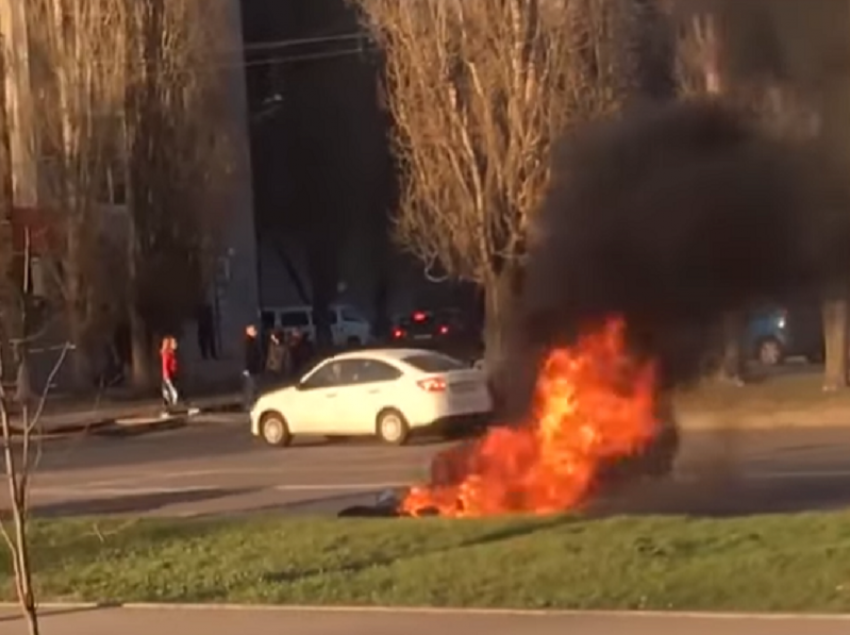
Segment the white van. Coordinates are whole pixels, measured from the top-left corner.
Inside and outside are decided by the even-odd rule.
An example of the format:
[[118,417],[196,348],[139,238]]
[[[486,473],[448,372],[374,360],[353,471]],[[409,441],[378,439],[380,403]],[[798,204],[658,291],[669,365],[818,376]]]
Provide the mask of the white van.
[[[329,320],[333,342],[335,346],[352,345],[361,345],[369,343],[372,339],[372,325],[353,305],[331,305]],[[312,340],[316,340],[316,332],[313,308],[308,305],[281,307],[267,307],[261,311],[261,324],[263,332],[267,333],[274,329],[279,329],[285,332],[297,330],[309,335]]]

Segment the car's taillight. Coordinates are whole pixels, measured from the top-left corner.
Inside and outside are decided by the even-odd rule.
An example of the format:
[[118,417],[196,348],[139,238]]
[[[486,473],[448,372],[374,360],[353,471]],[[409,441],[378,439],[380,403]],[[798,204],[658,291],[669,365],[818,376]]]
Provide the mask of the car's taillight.
[[446,383],[444,379],[439,377],[437,378],[430,378],[421,380],[416,383],[419,387],[427,392],[444,392],[446,389]]
[[439,333],[440,335],[444,335],[448,334],[449,330],[449,328],[447,325],[443,325],[439,327]]
[[403,330],[399,328],[395,328],[392,333],[393,338],[397,339],[401,339],[404,335],[404,331]]

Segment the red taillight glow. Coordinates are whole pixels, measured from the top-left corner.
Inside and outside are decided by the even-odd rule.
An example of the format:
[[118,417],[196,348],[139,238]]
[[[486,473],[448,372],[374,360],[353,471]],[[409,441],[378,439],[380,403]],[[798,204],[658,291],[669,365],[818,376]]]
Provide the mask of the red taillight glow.
[[402,338],[404,336],[404,332],[403,330],[399,328],[395,328],[392,333],[393,338],[398,339]]
[[412,317],[415,322],[422,322],[426,320],[427,316],[427,314],[423,312],[415,312]]
[[421,380],[416,383],[419,387],[427,392],[444,392],[446,389],[446,383],[444,379],[439,377],[437,378],[430,378]]
[[449,328],[447,325],[443,325],[439,327],[439,334],[444,335],[448,334],[449,330]]

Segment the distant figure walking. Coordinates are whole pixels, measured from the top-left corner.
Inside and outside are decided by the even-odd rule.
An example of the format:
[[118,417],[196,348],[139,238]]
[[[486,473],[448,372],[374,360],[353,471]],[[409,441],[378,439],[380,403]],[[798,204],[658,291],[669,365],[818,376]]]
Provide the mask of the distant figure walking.
[[243,378],[243,405],[246,410],[250,410],[255,398],[257,388],[256,383],[257,377],[263,372],[263,353],[256,326],[252,324],[246,327],[245,332]]
[[291,355],[283,334],[277,330],[271,332],[266,359],[266,370],[271,378],[277,378],[289,375],[289,370],[291,366]]
[[167,336],[162,339],[160,350],[162,381],[162,394],[165,410],[164,414],[167,415],[177,406],[180,401],[180,393],[178,389],[178,379],[177,340],[171,336]]

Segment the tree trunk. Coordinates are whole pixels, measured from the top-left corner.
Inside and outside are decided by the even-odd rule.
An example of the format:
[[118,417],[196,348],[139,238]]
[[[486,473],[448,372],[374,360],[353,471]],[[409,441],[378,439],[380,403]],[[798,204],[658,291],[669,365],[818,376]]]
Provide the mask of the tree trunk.
[[326,243],[321,236],[315,236],[309,248],[308,261],[312,291],[312,305],[316,339],[315,343],[317,351],[328,351],[334,347],[329,311],[330,307],[337,294],[337,254],[328,254],[329,250],[336,252],[340,247],[329,238]]
[[[66,295],[65,302],[70,341],[75,345],[72,367],[73,386],[75,390],[84,391],[91,388],[93,366],[91,362],[91,353],[87,336],[86,319],[86,302],[82,268],[83,249],[81,229],[76,221],[72,219],[69,224],[67,236],[67,258],[65,262],[66,282]],[[75,209],[71,214],[77,214]]]
[[484,339],[485,347],[485,355],[487,366],[495,368],[501,364],[506,351],[507,340],[506,342],[508,315],[508,310],[513,297],[512,280],[509,272],[505,272],[500,276],[495,276],[486,284],[485,293]]
[[133,389],[140,392],[145,392],[152,389],[155,383],[152,359],[152,347],[149,333],[144,321],[136,307],[130,306],[131,363],[130,383]]
[[386,273],[380,272],[377,277],[376,286],[373,298],[373,306],[374,320],[372,328],[373,332],[373,336],[382,340],[388,336],[391,328],[389,313],[389,299],[390,287],[389,278]]
[[495,409],[498,415],[511,418],[521,416],[527,408],[533,387],[536,364],[527,353],[521,343],[510,337],[512,320],[511,309],[517,295],[515,271],[506,268],[500,274],[492,276],[484,285],[484,363],[488,373]]
[[848,302],[846,298],[826,300],[823,305],[823,319],[825,350],[825,367],[823,385],[824,390],[833,391],[847,387],[848,333]]

